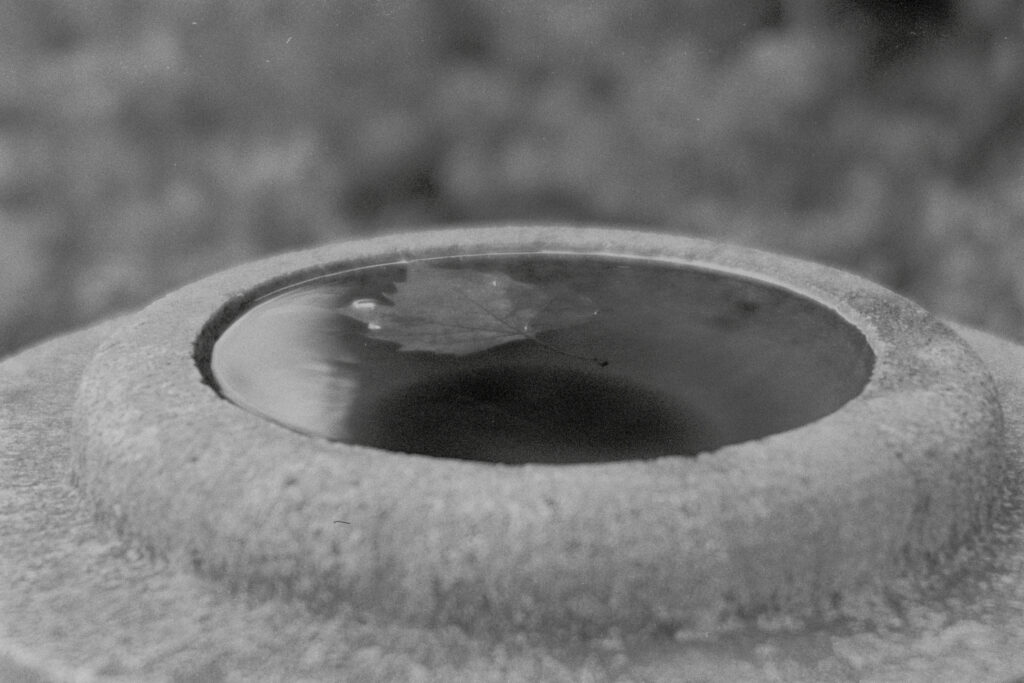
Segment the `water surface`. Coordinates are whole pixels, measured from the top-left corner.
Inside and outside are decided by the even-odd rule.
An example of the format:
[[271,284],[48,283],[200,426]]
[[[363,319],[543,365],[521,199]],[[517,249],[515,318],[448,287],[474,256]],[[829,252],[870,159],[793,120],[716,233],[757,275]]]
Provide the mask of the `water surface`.
[[797,427],[833,412],[861,391],[870,373],[873,356],[861,334],[833,311],[785,289],[731,275],[648,260],[561,254],[469,256],[421,260],[345,270],[295,284],[260,298],[228,327],[214,345],[210,366],[222,395],[242,407],[305,434],[396,451],[505,463],[575,463],[690,455]]

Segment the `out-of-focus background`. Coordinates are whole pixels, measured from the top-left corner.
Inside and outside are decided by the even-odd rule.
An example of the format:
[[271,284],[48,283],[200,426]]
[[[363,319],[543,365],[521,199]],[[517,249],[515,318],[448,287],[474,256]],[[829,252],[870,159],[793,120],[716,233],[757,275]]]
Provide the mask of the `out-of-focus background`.
[[1024,340],[1024,11],[1018,0],[376,0],[0,0],[0,355],[40,338],[134,306],[210,272],[272,252],[411,226],[505,219],[613,223],[673,230],[790,253],[851,269],[896,289],[939,313]]

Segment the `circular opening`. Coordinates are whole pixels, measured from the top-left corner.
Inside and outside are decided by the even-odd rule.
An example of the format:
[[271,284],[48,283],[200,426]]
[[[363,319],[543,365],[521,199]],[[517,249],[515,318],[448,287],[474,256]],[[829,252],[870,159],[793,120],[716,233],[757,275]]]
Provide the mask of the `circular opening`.
[[691,455],[798,427],[829,414],[860,393],[869,379],[874,357],[863,335],[834,311],[784,288],[730,274],[658,261],[577,254],[506,254],[435,258],[345,269],[288,286],[256,299],[215,341],[210,358],[211,373],[222,395],[242,407],[302,433],[394,451],[492,462],[565,464]]

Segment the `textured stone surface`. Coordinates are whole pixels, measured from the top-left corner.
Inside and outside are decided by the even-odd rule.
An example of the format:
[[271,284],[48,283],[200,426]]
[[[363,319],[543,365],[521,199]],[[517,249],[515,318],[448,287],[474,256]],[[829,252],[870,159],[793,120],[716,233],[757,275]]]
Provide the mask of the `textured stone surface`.
[[[468,635],[455,626],[415,627],[342,605],[331,615],[313,615],[299,602],[258,593],[272,587],[257,583],[252,597],[230,593],[226,582],[200,578],[190,571],[189,555],[149,556],[135,534],[120,538],[92,520],[92,508],[69,483],[70,410],[81,373],[99,343],[116,330],[138,325],[138,316],[131,316],[33,348],[0,364],[0,627],[0,675],[17,680],[88,680],[89,676],[126,680],[223,680],[227,679],[350,680],[678,680],[679,673],[719,680],[999,680],[1024,672],[1024,586],[1018,577],[1024,562],[1024,533],[1016,488],[1002,500],[984,553],[956,566],[966,570],[936,593],[919,587],[843,607],[851,621],[842,627],[818,627],[784,615],[766,616],[753,623],[733,622],[736,631],[711,638],[700,623],[672,634],[613,627],[591,640],[557,639],[511,630],[495,635]],[[1024,348],[965,328],[958,328],[993,374],[1005,417],[1008,454],[1018,461],[1024,436]],[[1013,466],[1002,475],[1011,485],[1017,483]],[[252,519],[248,533],[260,534],[260,520]],[[329,533],[348,532],[333,525]]]
[[[135,315],[103,343],[86,372],[74,413],[75,476],[109,523],[156,553],[233,585],[300,598],[326,612],[348,602],[414,624],[453,624],[476,630],[519,628],[595,633],[611,627],[672,629],[740,615],[778,611],[811,615],[876,584],[936,561],[987,519],[993,482],[1001,475],[999,409],[991,379],[967,346],[949,329],[904,299],[852,275],[763,253],[674,236],[547,227],[428,233],[348,243],[252,264],[184,288]],[[236,408],[202,384],[192,356],[192,342],[217,308],[241,293],[243,302],[269,278],[303,268],[304,278],[340,261],[347,266],[442,254],[555,250],[645,257],[753,274],[832,307],[860,328],[877,356],[873,374],[862,394],[831,415],[800,428],[699,456],[569,467],[513,467],[392,453],[305,437]]]
[[[0,492],[3,502],[0,514],[0,681],[143,680],[339,680],[377,680],[389,674],[399,680],[449,681],[560,680],[678,680],[680,671],[709,680],[822,680],[1005,680],[1024,671],[1024,586],[1018,570],[1024,565],[1024,529],[1014,500],[1004,522],[993,568],[969,577],[941,599],[912,601],[901,616],[883,605],[866,602],[860,627],[838,631],[810,628],[798,620],[768,620],[714,640],[697,628],[670,637],[614,633],[592,642],[552,646],[534,637],[512,634],[500,639],[472,639],[456,628],[426,629],[404,627],[348,611],[331,618],[316,617],[299,605],[278,599],[251,601],[167,563],[153,560],[92,522],[90,511],[68,483],[68,416],[77,381],[95,346],[116,324],[109,324],[60,338],[0,363]],[[1016,458],[1024,441],[1024,348],[969,329],[957,327],[992,368],[1005,407],[1008,438]]]

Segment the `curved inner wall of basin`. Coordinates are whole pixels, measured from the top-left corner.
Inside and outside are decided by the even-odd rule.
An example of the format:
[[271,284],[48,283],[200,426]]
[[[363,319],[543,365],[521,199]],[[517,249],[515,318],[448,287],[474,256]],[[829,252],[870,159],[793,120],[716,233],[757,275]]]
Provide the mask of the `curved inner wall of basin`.
[[[798,427],[831,413],[861,392],[870,375],[874,357],[862,334],[832,310],[782,288],[718,272],[626,259],[534,255],[429,259],[418,264],[472,284],[476,273],[509,275],[517,288],[559,292],[558,296],[588,308],[581,321],[469,353],[410,351],[369,331],[366,323],[347,314],[354,302],[379,302],[384,310],[394,310],[396,288],[418,286],[408,263],[346,270],[266,294],[223,332],[212,349],[211,370],[223,395],[243,407],[303,433],[395,451],[509,463],[571,463],[691,455]],[[451,314],[448,300],[471,292],[446,292],[436,311],[417,309],[411,313],[432,321]],[[467,298],[470,315],[481,303]]]

